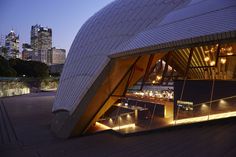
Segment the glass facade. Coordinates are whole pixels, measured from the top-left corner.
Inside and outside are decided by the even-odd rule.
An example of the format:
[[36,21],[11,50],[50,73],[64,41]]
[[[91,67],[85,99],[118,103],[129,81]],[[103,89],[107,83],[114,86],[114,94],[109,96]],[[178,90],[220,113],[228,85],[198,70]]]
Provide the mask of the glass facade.
[[[97,130],[111,129],[123,133],[128,133],[141,131],[182,124],[202,121],[234,116],[236,116],[236,43],[233,42],[229,43],[219,43],[199,45],[169,51],[152,53],[146,63],[141,67],[135,64],[132,67],[125,77],[127,83],[123,95],[111,95],[111,97],[116,97],[117,101],[102,115],[96,123],[90,130]],[[136,72],[143,71],[142,77],[137,78]],[[158,53],[164,53],[162,57],[155,60]],[[133,85],[131,80],[138,80]],[[143,57],[141,55],[139,59]]]

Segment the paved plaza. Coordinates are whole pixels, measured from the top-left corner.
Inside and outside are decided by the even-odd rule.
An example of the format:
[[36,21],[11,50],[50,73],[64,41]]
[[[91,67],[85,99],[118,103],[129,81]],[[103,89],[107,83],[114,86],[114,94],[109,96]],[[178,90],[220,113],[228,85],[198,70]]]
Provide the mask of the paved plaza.
[[235,137],[236,123],[236,118],[232,118],[200,123],[161,129],[152,131],[123,136],[110,130],[81,137],[78,137],[65,140],[56,138],[50,131],[50,123],[53,117],[51,110],[55,93],[49,92],[37,93],[27,95],[5,98],[1,98],[0,103],[0,125],[1,129],[0,134],[0,157],[76,157],[81,156],[85,157],[94,156],[104,157],[135,156],[135,157],[152,156],[190,156],[194,157],[205,156],[230,156],[235,157],[236,153],[236,142]]

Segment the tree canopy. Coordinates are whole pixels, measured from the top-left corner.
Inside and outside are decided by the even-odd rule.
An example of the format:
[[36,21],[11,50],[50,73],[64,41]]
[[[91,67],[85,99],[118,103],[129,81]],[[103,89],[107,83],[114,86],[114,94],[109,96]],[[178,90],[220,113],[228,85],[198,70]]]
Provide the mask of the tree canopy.
[[11,67],[10,68],[9,62],[5,59],[3,58],[5,57],[0,56],[0,76],[9,77],[15,77],[17,76],[17,72]]
[[14,76],[21,77],[23,76],[28,77],[47,77],[49,76],[49,72],[48,67],[45,63],[43,63],[36,61],[26,61],[19,59],[13,59],[7,60],[2,57],[1,56],[0,65],[0,76],[11,77],[16,77]]

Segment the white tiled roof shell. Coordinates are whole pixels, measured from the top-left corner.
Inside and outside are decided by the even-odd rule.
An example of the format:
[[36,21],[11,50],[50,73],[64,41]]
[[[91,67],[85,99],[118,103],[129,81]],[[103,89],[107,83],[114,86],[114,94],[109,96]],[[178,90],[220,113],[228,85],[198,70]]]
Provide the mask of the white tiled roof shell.
[[[60,83],[55,101],[53,107],[53,111],[65,109],[72,113],[79,104],[81,100],[103,69],[108,63],[111,56],[115,57],[120,55],[129,53],[134,49],[156,45],[170,42],[171,41],[194,37],[221,32],[236,30],[236,20],[232,20],[236,15],[235,8],[236,0],[177,0],[116,0],[90,18],[82,27],[76,36],[69,52],[60,81]],[[229,20],[224,19],[228,16]],[[223,20],[225,25],[221,22]]]
[[[236,0],[209,0],[205,1],[201,1],[192,5],[189,5],[181,9],[173,11],[166,16],[159,24],[153,23],[144,31],[137,34],[132,38],[120,44],[118,48],[111,52],[111,56],[115,57],[116,56],[124,55],[128,52],[129,54],[133,53],[128,51],[130,51],[142,48],[154,46],[158,49],[177,46],[178,42],[179,41],[187,39],[186,43],[187,42],[196,43],[201,41],[196,40],[198,37],[225,32],[225,34],[232,31],[235,33],[230,37],[235,36],[236,26]],[[219,37],[215,37],[215,41],[219,39]]]

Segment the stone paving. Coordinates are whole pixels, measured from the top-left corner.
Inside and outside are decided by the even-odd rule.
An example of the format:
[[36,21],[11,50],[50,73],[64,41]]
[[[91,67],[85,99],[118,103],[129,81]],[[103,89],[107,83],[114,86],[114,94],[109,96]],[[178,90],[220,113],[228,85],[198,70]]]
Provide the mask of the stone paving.
[[181,126],[167,128],[129,135],[122,136],[112,131],[106,131],[86,136],[68,139],[67,140],[59,139],[52,134],[50,130],[50,122],[53,117],[51,110],[55,93],[49,92],[38,93],[21,96],[18,96],[0,99],[0,157],[76,157],[80,156],[87,157],[93,156],[104,157],[126,157],[163,156],[189,156],[193,157],[218,156],[236,156],[236,142],[235,138],[236,122],[236,118],[232,118]]

